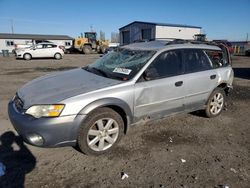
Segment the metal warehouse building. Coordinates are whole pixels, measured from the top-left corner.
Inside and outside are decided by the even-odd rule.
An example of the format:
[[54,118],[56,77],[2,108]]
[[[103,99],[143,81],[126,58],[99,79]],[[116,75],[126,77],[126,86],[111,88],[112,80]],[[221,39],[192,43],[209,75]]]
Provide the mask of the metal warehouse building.
[[0,54],[2,50],[7,50],[11,53],[14,48],[15,44],[27,44],[31,43],[35,40],[36,41],[48,41],[58,45],[66,46],[64,48],[71,47],[74,39],[66,35],[45,35],[27,34],[14,34],[4,33],[0,33]]
[[120,43],[124,45],[124,44],[128,44],[137,41],[143,40],[158,39],[169,38],[188,39],[193,39],[194,34],[201,34],[201,27],[195,26],[185,25],[173,24],[161,23],[143,22],[139,21],[135,21],[119,29],[120,33]]

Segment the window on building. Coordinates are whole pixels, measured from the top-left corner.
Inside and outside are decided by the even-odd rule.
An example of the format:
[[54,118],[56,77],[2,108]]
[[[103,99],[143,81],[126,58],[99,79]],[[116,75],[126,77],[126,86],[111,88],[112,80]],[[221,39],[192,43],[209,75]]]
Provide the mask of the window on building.
[[65,42],[65,46],[71,46],[71,42]]
[[184,53],[183,56],[185,63],[185,72],[188,73],[203,71],[211,69],[213,67],[211,63],[204,52],[202,50],[196,49],[184,49],[183,52]]
[[151,35],[152,34],[151,29],[142,29],[142,39],[145,40],[150,40],[152,38]]
[[130,31],[123,31],[122,34],[123,44],[129,44],[130,42]]
[[6,41],[6,46],[14,46],[14,41]]

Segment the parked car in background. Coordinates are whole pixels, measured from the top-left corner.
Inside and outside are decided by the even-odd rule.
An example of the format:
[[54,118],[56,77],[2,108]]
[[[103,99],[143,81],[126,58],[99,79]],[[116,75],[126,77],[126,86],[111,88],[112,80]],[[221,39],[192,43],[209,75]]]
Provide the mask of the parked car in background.
[[15,43],[13,52],[16,53],[16,51],[24,48],[29,48],[35,45],[42,43],[48,43],[52,44],[54,43],[46,40],[34,40],[32,41],[28,41],[24,43],[26,44],[19,44],[21,43],[17,44]]
[[245,54],[246,56],[250,56],[250,48],[245,50]]
[[22,58],[26,60],[29,60],[33,58],[46,58],[53,57],[56,59],[60,59],[63,57],[64,53],[63,48],[60,46],[56,45],[52,43],[40,43],[31,47],[25,48],[24,48],[16,50],[16,57],[18,58]]
[[234,49],[232,45],[229,41],[225,40],[213,40],[213,42],[217,42],[216,43],[225,45],[228,49],[230,53],[230,54],[234,53]]
[[229,52],[225,46],[206,43],[187,41],[180,42],[153,41],[141,43],[136,43],[121,47],[108,53],[94,63],[85,67],[52,74],[31,81],[18,90],[16,94],[9,103],[8,108],[9,117],[17,132],[23,137],[26,142],[36,146],[45,147],[74,146],[78,145],[80,150],[86,154],[97,155],[102,154],[113,148],[127,131],[131,125],[168,116],[177,113],[203,110],[208,118],[215,117],[221,114],[225,105],[226,95],[231,91],[234,75]]
[[248,43],[244,45],[244,52],[246,56],[250,56],[250,42],[248,42]]

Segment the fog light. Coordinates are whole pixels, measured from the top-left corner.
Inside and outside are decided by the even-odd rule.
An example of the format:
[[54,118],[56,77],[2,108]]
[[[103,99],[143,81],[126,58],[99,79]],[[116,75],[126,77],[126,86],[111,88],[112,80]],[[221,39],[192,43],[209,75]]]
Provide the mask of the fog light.
[[44,144],[44,140],[43,137],[37,134],[31,134],[27,136],[27,138],[31,144],[37,145],[38,146],[42,146]]

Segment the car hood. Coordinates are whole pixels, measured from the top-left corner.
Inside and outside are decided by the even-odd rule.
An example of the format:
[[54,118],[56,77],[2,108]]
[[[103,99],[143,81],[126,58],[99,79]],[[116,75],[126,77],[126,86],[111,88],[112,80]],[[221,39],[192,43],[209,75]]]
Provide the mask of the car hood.
[[106,78],[87,71],[83,69],[80,68],[71,70],[52,74],[41,77],[31,81],[26,84],[17,91],[18,95],[22,100],[24,104],[24,110],[31,106],[37,104],[54,104],[71,97],[90,92],[96,90],[122,83],[122,81]]

